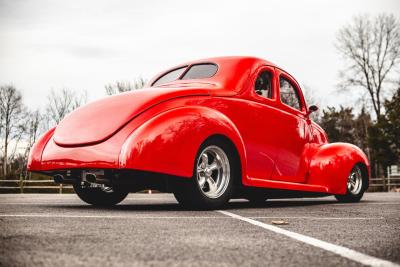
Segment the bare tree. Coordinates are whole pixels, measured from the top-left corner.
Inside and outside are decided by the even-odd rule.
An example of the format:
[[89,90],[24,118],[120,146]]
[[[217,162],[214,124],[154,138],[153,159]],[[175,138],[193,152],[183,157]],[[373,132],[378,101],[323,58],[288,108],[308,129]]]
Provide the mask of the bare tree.
[[85,90],[83,93],[79,94],[76,92],[65,88],[59,91],[52,90],[48,96],[48,101],[46,107],[47,118],[48,124],[48,128],[52,126],[56,125],[69,113],[83,104],[87,103],[87,93]]
[[119,93],[130,91],[143,88],[145,86],[146,82],[146,80],[141,77],[137,78],[139,79],[135,79],[133,83],[126,81],[117,81],[116,83],[112,84],[108,84],[105,86],[106,94],[109,95],[113,95]]
[[[26,135],[26,145],[24,153],[22,157],[22,166],[26,166],[27,164],[28,156],[31,149],[38,137],[41,132],[41,127],[43,116],[38,109],[37,110],[30,112],[27,113],[26,119],[27,119],[26,123],[26,127],[25,131]],[[28,173],[26,167],[25,170],[25,176],[26,178]]]
[[400,25],[398,20],[394,15],[382,14],[375,17],[363,16],[355,17],[352,22],[340,30],[337,39],[337,48],[340,53],[347,61],[347,68],[340,73],[342,80],[341,87],[346,90],[349,87],[356,87],[365,89],[367,91],[375,113],[378,119],[381,114],[386,91],[390,88],[389,83],[392,81],[390,75],[393,74],[396,67],[400,61]]
[[6,176],[8,168],[8,161],[10,154],[9,148],[11,141],[14,141],[14,148],[11,154],[15,154],[16,149],[24,131],[24,124],[22,123],[24,115],[24,106],[22,102],[22,95],[14,86],[10,85],[0,86],[0,103],[1,125],[2,128],[1,133],[1,137],[3,145],[3,175]]
[[43,117],[38,108],[37,110],[27,113],[27,126],[26,130],[27,136],[27,147],[29,148],[33,146],[37,139],[39,134],[41,133],[40,125]]

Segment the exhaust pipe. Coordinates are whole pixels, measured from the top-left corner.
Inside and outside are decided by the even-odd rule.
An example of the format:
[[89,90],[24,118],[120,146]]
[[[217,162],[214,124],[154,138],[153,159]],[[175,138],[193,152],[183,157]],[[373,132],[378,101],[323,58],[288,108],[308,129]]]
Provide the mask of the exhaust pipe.
[[53,176],[54,182],[60,184],[64,182],[64,178],[63,175],[59,174],[57,174]]
[[92,173],[86,173],[85,176],[85,180],[90,183],[96,183],[97,179],[96,178],[96,174]]
[[77,179],[73,177],[67,174],[65,177],[63,174],[55,174],[53,177],[55,183],[60,184],[72,184],[76,183]]
[[81,178],[83,182],[87,182],[93,184],[108,184],[110,183],[110,179],[104,176],[104,170],[93,170],[85,171],[85,169],[82,173],[82,178]]
[[93,184],[100,183],[98,184],[105,183],[109,183],[109,179],[104,179],[100,174],[100,177],[97,177],[97,174],[93,172],[89,172],[83,171],[81,180],[78,176],[78,178],[67,174],[66,177],[62,174],[55,174],[53,177],[55,183],[60,184],[71,184],[75,183],[79,181],[85,182]]

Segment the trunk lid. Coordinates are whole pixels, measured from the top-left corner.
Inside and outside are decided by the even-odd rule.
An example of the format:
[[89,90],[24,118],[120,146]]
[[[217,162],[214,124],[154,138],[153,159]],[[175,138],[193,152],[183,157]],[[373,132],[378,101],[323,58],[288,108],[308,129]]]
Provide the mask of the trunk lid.
[[206,88],[174,87],[176,88],[147,88],[111,96],[88,104],[79,108],[72,112],[63,119],[57,127],[54,134],[54,141],[61,146],[81,146],[99,143],[109,138],[136,116],[143,112],[147,109],[161,102],[178,97],[193,96],[210,95],[210,90]]

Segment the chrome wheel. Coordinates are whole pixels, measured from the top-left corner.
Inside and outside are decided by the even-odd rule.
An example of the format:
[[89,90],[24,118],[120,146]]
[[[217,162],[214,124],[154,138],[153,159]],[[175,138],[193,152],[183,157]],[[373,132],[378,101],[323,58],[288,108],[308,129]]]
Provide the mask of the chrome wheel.
[[347,186],[348,192],[349,192],[354,195],[358,195],[362,189],[362,182],[363,184],[362,178],[362,174],[361,170],[359,166],[355,166],[351,172],[348,178]]
[[201,153],[197,161],[197,181],[202,193],[206,196],[210,198],[218,198],[225,192],[230,180],[230,167],[229,160],[225,152],[221,148],[217,146],[212,145],[205,148]]

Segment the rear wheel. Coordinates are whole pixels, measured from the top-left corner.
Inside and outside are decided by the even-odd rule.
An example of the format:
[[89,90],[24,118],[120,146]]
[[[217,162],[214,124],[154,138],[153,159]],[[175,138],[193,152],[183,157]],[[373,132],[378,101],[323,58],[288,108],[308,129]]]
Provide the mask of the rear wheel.
[[73,186],[76,193],[80,199],[89,204],[99,206],[110,206],[115,205],[119,203],[127,197],[129,191],[118,188],[109,187],[102,184],[76,184]]
[[335,198],[340,202],[356,202],[360,201],[367,187],[367,177],[360,164],[358,164],[353,167],[348,177],[347,184],[347,191],[345,195],[335,195]]
[[174,191],[174,194],[178,202],[184,206],[192,208],[209,209],[216,209],[221,207],[227,203],[233,194],[233,188],[234,178],[239,174],[237,166],[238,162],[235,162],[234,153],[235,153],[231,146],[224,142],[218,140],[212,139],[205,142],[200,148],[195,160],[194,171],[193,177],[188,181],[177,186]]

